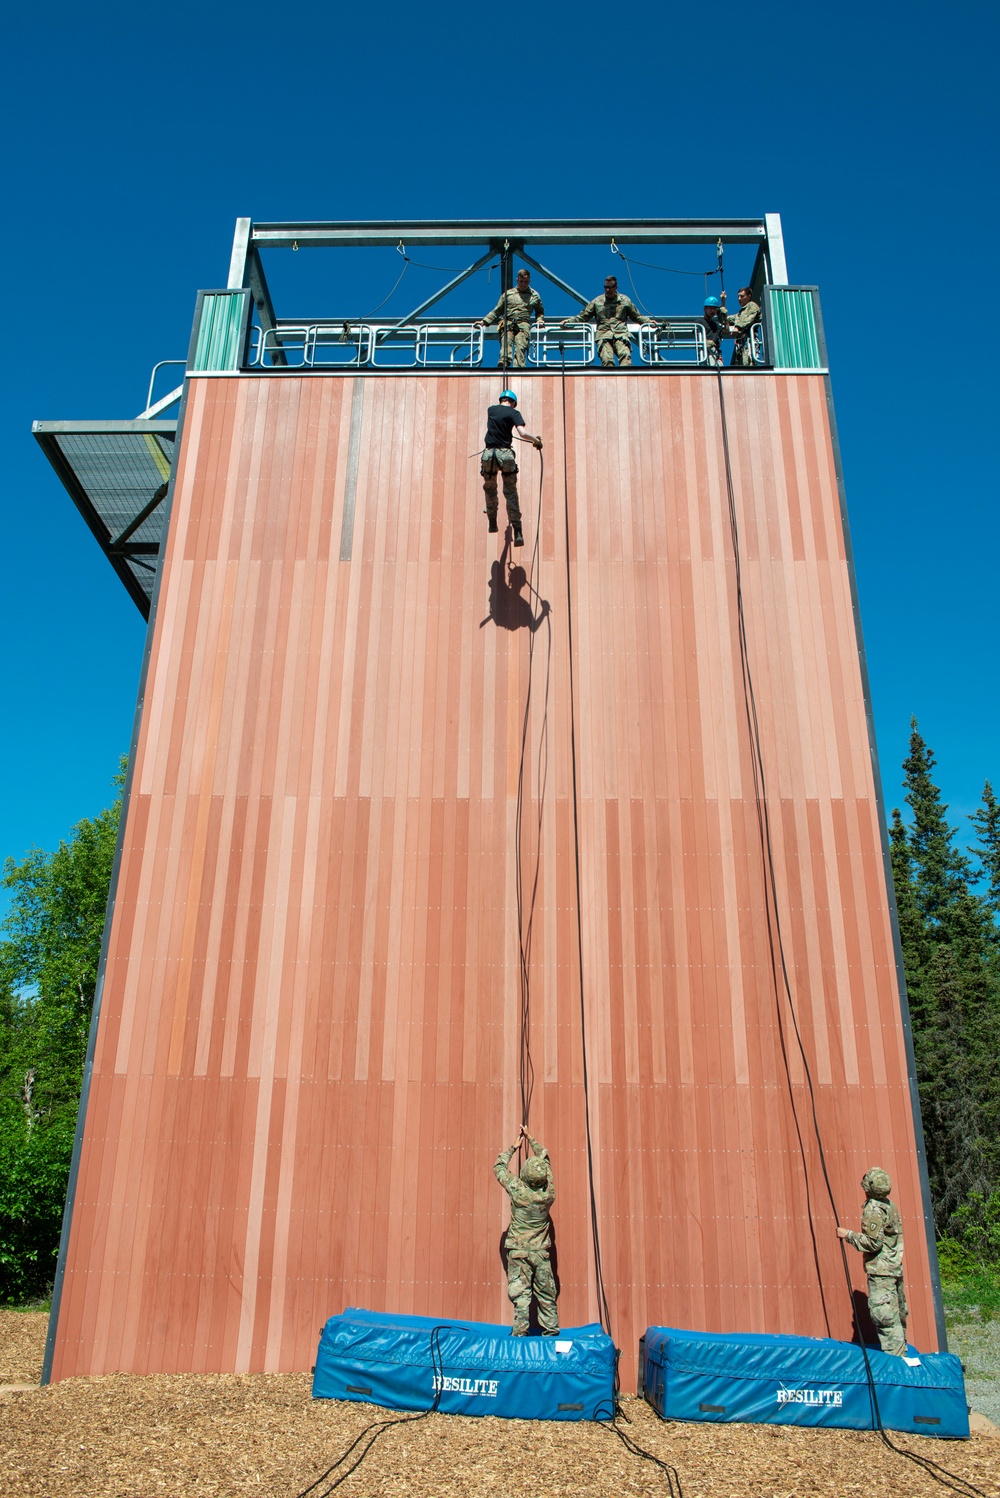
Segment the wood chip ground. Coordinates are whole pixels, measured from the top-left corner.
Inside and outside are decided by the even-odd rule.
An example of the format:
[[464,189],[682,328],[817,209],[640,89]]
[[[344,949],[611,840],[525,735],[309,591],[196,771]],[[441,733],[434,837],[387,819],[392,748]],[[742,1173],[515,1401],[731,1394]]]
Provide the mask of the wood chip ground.
[[[0,1494],[20,1498],[201,1498],[294,1497],[318,1478],[368,1425],[395,1417],[372,1406],[311,1400],[308,1375],[83,1377],[29,1392],[0,1393]],[[338,1498],[595,1498],[668,1494],[667,1477],[658,1469],[627,1451],[612,1429],[597,1426],[434,1415],[387,1429],[358,1469],[337,1490]],[[875,1434],[762,1426],[662,1423],[642,1401],[627,1399],[630,1437],[676,1469],[684,1498],[804,1498],[809,1495],[915,1498],[948,1492],[905,1458],[884,1448]],[[897,1443],[930,1458],[992,1496],[1000,1496],[1000,1440],[981,1435],[960,1443],[894,1435]],[[40,1374],[46,1316],[0,1311],[0,1384],[36,1381]]]

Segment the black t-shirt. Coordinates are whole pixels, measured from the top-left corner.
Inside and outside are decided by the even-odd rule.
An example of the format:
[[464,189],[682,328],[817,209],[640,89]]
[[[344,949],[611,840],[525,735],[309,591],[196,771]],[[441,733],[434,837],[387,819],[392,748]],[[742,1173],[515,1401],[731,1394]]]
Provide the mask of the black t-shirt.
[[515,426],[525,427],[524,418],[515,407],[499,404],[488,407],[488,423],[484,443],[485,448],[510,448],[512,444],[512,431]]

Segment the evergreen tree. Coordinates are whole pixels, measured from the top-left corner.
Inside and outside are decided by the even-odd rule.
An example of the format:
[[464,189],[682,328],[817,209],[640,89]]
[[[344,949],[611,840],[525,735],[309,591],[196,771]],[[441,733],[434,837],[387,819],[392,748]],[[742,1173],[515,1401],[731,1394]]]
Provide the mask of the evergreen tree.
[[891,862],[905,978],[911,1018],[916,1035],[927,1022],[928,995],[926,991],[925,975],[932,953],[932,944],[928,935],[926,923],[918,907],[912,859],[907,831],[899,809],[894,807],[889,834]]
[[[989,1198],[1000,1186],[1000,1083],[995,1062],[1000,1049],[1000,967],[992,902],[971,890],[972,864],[959,847],[933,774],[936,759],[918,732],[916,719],[911,720],[910,751],[903,765],[907,803],[912,810],[912,826],[906,827],[899,812],[894,810],[890,835],[893,873],[911,1017],[935,1224],[940,1233],[961,1234],[969,1202]],[[987,800],[979,827],[986,851],[996,828]]]
[[1000,914],[1000,806],[994,794],[991,784],[987,779],[984,785],[981,808],[970,817],[980,839],[980,844],[970,849],[980,862],[979,876],[987,887],[986,898],[994,915]]
[[13,894],[0,945],[0,1302],[17,1302],[45,1292],[53,1277],[120,813],[124,762],[116,779],[120,791],[113,805],[95,818],[80,822],[52,854],[32,848],[21,861],[6,860],[1,881]]
[[930,777],[937,761],[919,733],[916,719],[911,717],[910,753],[903,763],[907,802],[914,816],[908,839],[912,862],[916,903],[933,936],[948,939],[950,919],[955,903],[966,889],[970,870],[969,860],[954,846],[955,829],[946,821],[947,805],[942,802],[939,789]]

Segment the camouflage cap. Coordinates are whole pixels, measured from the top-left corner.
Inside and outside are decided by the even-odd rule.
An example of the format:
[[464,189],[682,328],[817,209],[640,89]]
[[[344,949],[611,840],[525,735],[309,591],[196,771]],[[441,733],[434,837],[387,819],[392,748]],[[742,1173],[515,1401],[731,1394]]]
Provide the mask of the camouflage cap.
[[872,1167],[864,1176],[861,1184],[867,1195],[882,1198],[888,1198],[891,1191],[891,1180],[887,1172],[879,1167]]
[[520,1171],[520,1179],[530,1186],[542,1186],[548,1181],[548,1166],[542,1158],[534,1157],[525,1160]]

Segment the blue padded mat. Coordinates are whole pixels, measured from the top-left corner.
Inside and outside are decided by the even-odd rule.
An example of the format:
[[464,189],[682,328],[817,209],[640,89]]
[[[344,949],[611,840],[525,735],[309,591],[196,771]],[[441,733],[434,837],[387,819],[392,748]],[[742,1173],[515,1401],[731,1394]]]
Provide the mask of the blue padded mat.
[[450,1319],[376,1313],[349,1307],[340,1315],[331,1317],[322,1330],[313,1381],[313,1397],[373,1402],[391,1409],[422,1411],[430,1409],[438,1392],[438,1408],[446,1413],[554,1420],[611,1418],[616,1349],[598,1324],[566,1329],[556,1337],[512,1337],[509,1327]]
[[[829,1339],[753,1334],[716,1335],[652,1326],[645,1333],[642,1371],[645,1397],[663,1418],[726,1422],[732,1421],[875,1429],[874,1408],[861,1347]],[[881,1423],[887,1429],[938,1437],[967,1438],[969,1426],[963,1376],[959,1358],[947,1353],[920,1354],[909,1348],[906,1360],[868,1349]]]

